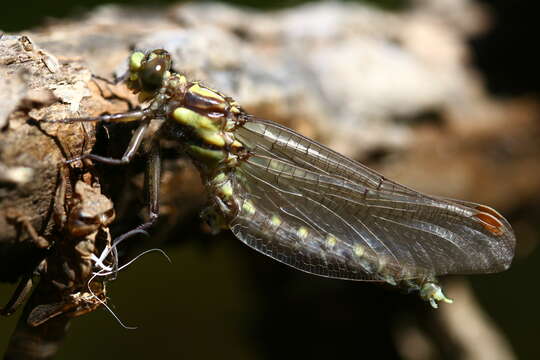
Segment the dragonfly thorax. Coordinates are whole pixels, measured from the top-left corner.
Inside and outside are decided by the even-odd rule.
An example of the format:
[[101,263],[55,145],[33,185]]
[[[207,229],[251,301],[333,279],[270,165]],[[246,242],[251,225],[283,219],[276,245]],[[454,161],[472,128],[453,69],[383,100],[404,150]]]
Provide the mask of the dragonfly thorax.
[[[197,82],[185,82],[184,76],[175,74],[165,81],[163,86],[169,89],[163,93],[169,96],[166,116],[169,121],[169,127],[168,135],[173,138],[177,138],[186,152],[190,156],[197,166],[209,175],[213,175],[218,168],[233,166],[237,157],[238,152],[243,149],[243,145],[235,139],[233,131],[236,126],[241,123],[238,116],[244,113],[238,106],[235,101]],[[181,86],[176,86],[182,82]]]

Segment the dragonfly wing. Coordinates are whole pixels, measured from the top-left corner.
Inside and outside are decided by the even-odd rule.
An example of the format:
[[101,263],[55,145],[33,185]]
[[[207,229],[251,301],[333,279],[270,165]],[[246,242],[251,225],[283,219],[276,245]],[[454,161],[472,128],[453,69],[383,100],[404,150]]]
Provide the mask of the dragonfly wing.
[[70,309],[73,305],[69,302],[62,301],[49,304],[44,304],[36,306],[30,313],[28,317],[27,321],[30,326],[35,327],[40,325],[51,319],[63,314]]
[[231,230],[242,241],[266,255],[303,271],[333,278],[389,281],[430,277],[445,274],[487,273],[501,271],[508,267],[513,256],[515,239],[509,224],[494,210],[485,206],[443,199],[424,195],[389,180],[374,171],[280,125],[265,120],[249,117],[244,125],[235,130],[235,136],[251,153],[235,170],[233,178],[233,198],[239,211],[230,223]]

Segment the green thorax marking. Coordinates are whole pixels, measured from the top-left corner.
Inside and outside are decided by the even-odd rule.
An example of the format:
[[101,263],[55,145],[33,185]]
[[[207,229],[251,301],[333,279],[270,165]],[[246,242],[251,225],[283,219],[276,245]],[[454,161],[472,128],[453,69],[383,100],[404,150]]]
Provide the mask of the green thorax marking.
[[[227,127],[227,123],[232,117],[236,117],[238,113],[230,111],[237,108],[236,104],[232,104],[230,99],[225,97],[216,91],[203,86],[197,82],[189,82],[182,85],[182,97],[180,101],[181,106],[174,108],[171,114],[173,119],[182,125],[188,127],[196,135],[198,142],[201,141],[205,144],[215,148],[223,148],[226,144],[230,145],[234,138]],[[168,85],[174,87],[172,83]]]
[[179,123],[189,128],[194,132],[196,136],[206,144],[221,148],[225,146],[225,140],[219,124],[217,124],[215,120],[184,107],[177,107],[172,114],[173,118]]
[[216,91],[200,85],[198,82],[194,82],[187,90],[184,97],[184,105],[187,107],[200,112],[213,113],[225,113],[229,105],[225,97],[220,94]]
[[[216,168],[227,159],[227,153],[223,150],[214,150],[195,145],[190,145],[186,147],[187,154],[188,153],[196,164],[200,166],[204,166],[205,169],[199,169],[204,173],[211,171]],[[203,171],[206,169],[208,171]]]
[[[172,98],[177,107],[170,109],[169,118],[186,130],[183,133],[187,152],[200,167],[204,167],[210,172],[218,167],[225,167],[234,166],[232,159],[237,159],[236,153],[244,147],[234,136],[234,127],[241,110],[234,100],[223,95],[196,82],[185,82],[185,77],[176,75],[169,78],[166,86],[173,91],[177,84],[181,85]],[[229,189],[222,189],[227,193]]]

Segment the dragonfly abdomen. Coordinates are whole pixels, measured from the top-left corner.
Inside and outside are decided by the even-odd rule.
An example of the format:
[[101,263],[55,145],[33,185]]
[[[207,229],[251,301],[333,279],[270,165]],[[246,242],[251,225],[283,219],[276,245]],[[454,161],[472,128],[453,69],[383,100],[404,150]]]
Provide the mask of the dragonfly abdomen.
[[433,275],[426,269],[408,266],[404,264],[400,267],[395,265],[389,258],[378,254],[360,241],[355,242],[347,241],[341,237],[328,232],[295,216],[294,210],[282,208],[276,211],[265,208],[259,208],[254,204],[261,204],[261,199],[250,199],[248,194],[240,194],[232,197],[238,212],[229,225],[234,234],[241,240],[253,248],[288,265],[306,272],[326,277],[355,280],[382,281],[393,284],[404,279],[429,278]]

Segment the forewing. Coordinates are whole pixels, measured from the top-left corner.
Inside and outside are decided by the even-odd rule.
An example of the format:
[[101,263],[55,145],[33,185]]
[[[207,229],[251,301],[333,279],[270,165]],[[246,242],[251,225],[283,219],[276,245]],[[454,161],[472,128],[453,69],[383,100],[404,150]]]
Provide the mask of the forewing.
[[56,303],[38,305],[31,311],[27,320],[28,324],[34,327],[38,326],[42,324],[51,319],[63,314],[73,307],[73,303],[63,301],[61,302],[54,302]]
[[494,210],[486,206],[426,196],[386,179],[374,171],[284,127],[269,121],[249,117],[244,125],[235,130],[235,136],[251,153],[236,169],[233,180],[233,197],[239,212],[230,224],[232,232],[246,244],[273,258],[303,271],[333,278],[394,281],[404,279],[425,278],[445,274],[486,273],[501,271],[508,267],[513,256],[515,239],[509,224]]

